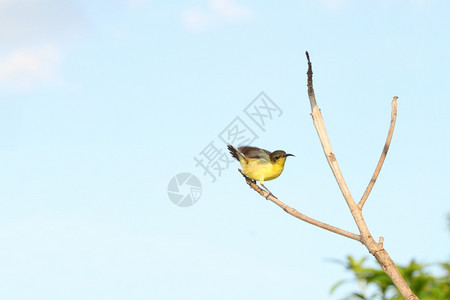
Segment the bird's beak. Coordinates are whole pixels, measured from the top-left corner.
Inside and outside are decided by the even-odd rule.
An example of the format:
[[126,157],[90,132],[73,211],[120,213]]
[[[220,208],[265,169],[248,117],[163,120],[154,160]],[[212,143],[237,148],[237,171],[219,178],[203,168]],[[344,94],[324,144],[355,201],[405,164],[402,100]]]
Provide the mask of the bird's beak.
[[296,155],[291,154],[286,154],[285,157],[292,156],[296,157],[294,156]]

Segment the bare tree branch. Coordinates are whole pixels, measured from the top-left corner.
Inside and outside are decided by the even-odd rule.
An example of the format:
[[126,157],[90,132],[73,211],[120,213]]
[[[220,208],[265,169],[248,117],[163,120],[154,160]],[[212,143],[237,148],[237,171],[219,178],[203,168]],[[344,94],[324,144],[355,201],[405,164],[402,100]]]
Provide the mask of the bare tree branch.
[[322,222],[309,217],[301,213],[300,212],[284,203],[277,198],[267,192],[259,187],[255,182],[243,174],[241,170],[238,169],[240,173],[244,176],[248,185],[261,195],[267,199],[273,202],[283,209],[287,213],[301,220],[324,229],[355,240],[361,242],[361,236],[359,235],[328,224]]
[[383,238],[378,244],[372,237],[363,217],[361,208],[355,202],[349,190],[341,172],[329,140],[321,113],[317,106],[313,87],[312,74],[312,67],[308,52],[306,52],[308,63],[308,93],[311,106],[313,122],[320,140],[327,160],[349,208],[352,215],[360,232],[362,242],[373,256],[374,255],[387,275],[390,277],[394,284],[405,299],[412,300],[420,299],[414,294],[401,275],[394,262],[383,247]]
[[397,116],[397,101],[398,97],[394,96],[391,106],[392,106],[391,115],[391,120],[387,138],[383,150],[376,168],[372,177],[358,205],[359,208],[362,209],[375,183],[382,167],[388,151],[389,149],[393,134]]
[[[339,166],[329,140],[321,112],[317,105],[314,92],[313,86],[312,75],[313,75],[311,62],[310,61],[308,51],[306,54],[308,61],[308,94],[310,102],[311,108],[311,115],[313,119],[313,122],[319,137],[324,153],[335,178],[342,193],[351,211],[358,210],[358,208],[349,190]],[[355,216],[352,211],[352,215]]]

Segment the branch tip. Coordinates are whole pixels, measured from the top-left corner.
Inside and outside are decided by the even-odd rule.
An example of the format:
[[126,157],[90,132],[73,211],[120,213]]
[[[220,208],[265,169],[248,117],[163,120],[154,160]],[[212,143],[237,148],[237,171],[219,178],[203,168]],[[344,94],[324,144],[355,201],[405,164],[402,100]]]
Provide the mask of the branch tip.
[[362,197],[358,204],[359,209],[362,209],[375,183],[380,172],[389,149],[393,134],[397,116],[397,96],[394,96],[392,101],[391,118],[390,126],[384,147],[375,170],[371,179]]

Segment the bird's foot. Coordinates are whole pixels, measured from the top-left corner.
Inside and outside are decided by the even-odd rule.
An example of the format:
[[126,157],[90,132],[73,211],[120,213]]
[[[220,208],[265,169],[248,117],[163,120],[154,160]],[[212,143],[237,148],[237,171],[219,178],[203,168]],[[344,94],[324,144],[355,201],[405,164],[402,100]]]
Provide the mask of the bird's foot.
[[265,200],[269,200],[268,198],[271,196],[277,199],[277,198],[264,184],[260,182],[260,183],[263,188],[268,194],[265,198],[267,199]]
[[266,197],[265,196],[266,200],[270,200],[268,198],[271,196],[277,199],[278,199],[275,195],[270,192],[269,193]]

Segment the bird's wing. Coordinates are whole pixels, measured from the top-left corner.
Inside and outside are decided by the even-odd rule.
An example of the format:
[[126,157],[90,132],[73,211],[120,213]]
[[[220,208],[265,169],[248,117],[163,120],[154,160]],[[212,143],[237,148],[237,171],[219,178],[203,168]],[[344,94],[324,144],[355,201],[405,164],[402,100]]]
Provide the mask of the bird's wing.
[[255,147],[245,146],[241,147],[239,147],[238,150],[245,158],[249,158],[249,159],[253,158],[257,158],[262,159],[268,162],[270,162],[270,152],[266,150]]

